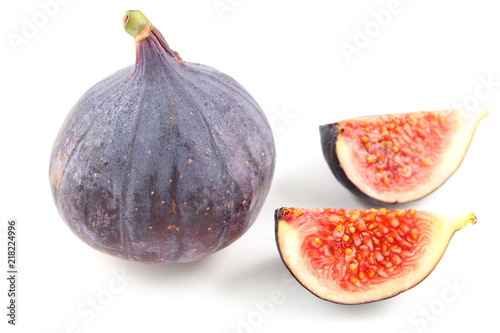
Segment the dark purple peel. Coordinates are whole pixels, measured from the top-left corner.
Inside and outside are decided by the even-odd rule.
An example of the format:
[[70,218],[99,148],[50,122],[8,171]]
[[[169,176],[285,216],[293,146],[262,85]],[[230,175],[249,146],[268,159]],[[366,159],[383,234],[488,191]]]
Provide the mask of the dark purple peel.
[[[226,247],[240,237],[254,222],[262,207],[271,185],[275,163],[275,148],[271,129],[265,115],[250,94],[232,78],[208,66],[182,61],[176,52],[170,49],[159,32],[152,25],[147,36],[136,37],[137,63],[109,76],[87,91],[72,109],[64,122],[53,147],[50,163],[50,184],[56,205],[63,219],[78,237],[99,251],[125,259],[150,263],[165,262],[191,262]],[[124,20],[128,21],[136,12],[129,11]]]
[[[339,161],[335,145],[338,137],[342,130],[338,125],[338,123],[334,123],[330,124],[326,124],[319,127],[320,132],[321,144],[324,157],[330,169],[338,181],[353,194],[362,199],[375,204],[381,204],[381,202],[370,197],[357,188],[349,179],[344,171],[342,166]],[[382,204],[388,204],[387,202]]]

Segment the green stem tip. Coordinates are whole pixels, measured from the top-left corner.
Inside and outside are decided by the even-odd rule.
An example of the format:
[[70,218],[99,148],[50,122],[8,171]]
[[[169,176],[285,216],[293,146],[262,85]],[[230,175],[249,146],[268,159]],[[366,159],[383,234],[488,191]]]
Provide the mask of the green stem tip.
[[149,36],[149,34],[153,26],[146,16],[138,10],[128,10],[125,15],[123,19],[123,25],[127,33],[134,37],[137,42]]

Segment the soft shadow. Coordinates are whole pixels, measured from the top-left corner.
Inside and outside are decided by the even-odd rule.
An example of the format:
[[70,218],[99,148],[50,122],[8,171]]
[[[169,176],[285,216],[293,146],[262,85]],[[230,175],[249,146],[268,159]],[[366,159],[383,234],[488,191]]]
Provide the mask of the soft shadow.
[[296,316],[308,320],[324,320],[331,317],[333,321],[341,319],[348,320],[375,319],[393,311],[398,302],[394,298],[377,302],[355,305],[349,305],[339,304],[323,300],[310,292],[304,287],[298,283],[285,266],[278,256],[243,270],[230,277],[223,283],[219,295],[238,306],[251,307],[258,303],[273,301],[273,295],[277,296],[274,300],[279,300],[279,304],[276,304],[276,308],[281,308],[290,317]]
[[274,289],[282,287],[281,276],[288,271],[278,256],[266,260],[258,264],[244,269],[227,278],[221,285],[220,295],[233,301],[242,302],[251,302],[269,297],[270,292]]
[[331,172],[326,166],[320,167],[324,162],[318,159],[311,159],[307,161],[301,161],[301,163],[290,167],[281,177],[274,180],[272,189],[274,197],[281,202],[281,206],[293,207],[320,208],[324,207],[339,208],[350,208],[355,206],[355,196],[353,195],[339,183]]
[[433,193],[426,197],[418,200],[418,206],[416,201],[401,204],[401,203],[392,204],[386,203],[381,203],[367,197],[354,194],[339,182],[335,177],[324,161],[319,157],[306,160],[300,160],[297,164],[291,165],[286,169],[282,170],[280,177],[275,177],[271,191],[273,202],[280,207],[329,208],[363,209],[368,208],[405,209],[420,207],[424,207],[426,200],[432,201]]
[[150,264],[138,262],[134,262],[117,258],[109,257],[103,258],[104,264],[108,269],[118,272],[123,272],[146,283],[158,284],[159,285],[185,281],[187,279],[191,279],[199,277],[210,271],[210,267],[217,264],[219,253],[215,253],[206,257],[196,261],[187,263],[166,263]]

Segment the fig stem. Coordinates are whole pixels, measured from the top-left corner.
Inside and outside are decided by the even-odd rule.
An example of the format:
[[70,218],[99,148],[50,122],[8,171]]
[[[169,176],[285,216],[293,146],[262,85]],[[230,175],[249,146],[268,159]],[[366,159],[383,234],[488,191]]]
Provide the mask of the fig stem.
[[150,33],[153,28],[153,26],[147,17],[143,13],[138,10],[128,10],[125,15],[123,19],[123,25],[127,33],[134,37],[135,41],[138,42],[145,38],[149,36]]

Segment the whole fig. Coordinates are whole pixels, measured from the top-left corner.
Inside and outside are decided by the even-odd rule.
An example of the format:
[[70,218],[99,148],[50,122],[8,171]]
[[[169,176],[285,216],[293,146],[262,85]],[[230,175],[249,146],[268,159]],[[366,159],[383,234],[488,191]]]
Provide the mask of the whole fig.
[[188,262],[200,259],[231,244],[248,230],[260,212],[271,185],[275,163],[275,148],[271,128],[261,108],[246,90],[232,78],[208,66],[183,61],[176,51],[171,49],[157,28],[139,11],[128,11],[123,19],[125,30],[135,38],[136,50],[136,63],[109,76],[88,90],[76,104],[65,119],[54,144],[50,161],[50,184],[55,203],[62,218],[77,236],[97,250],[128,260],[152,263]]

